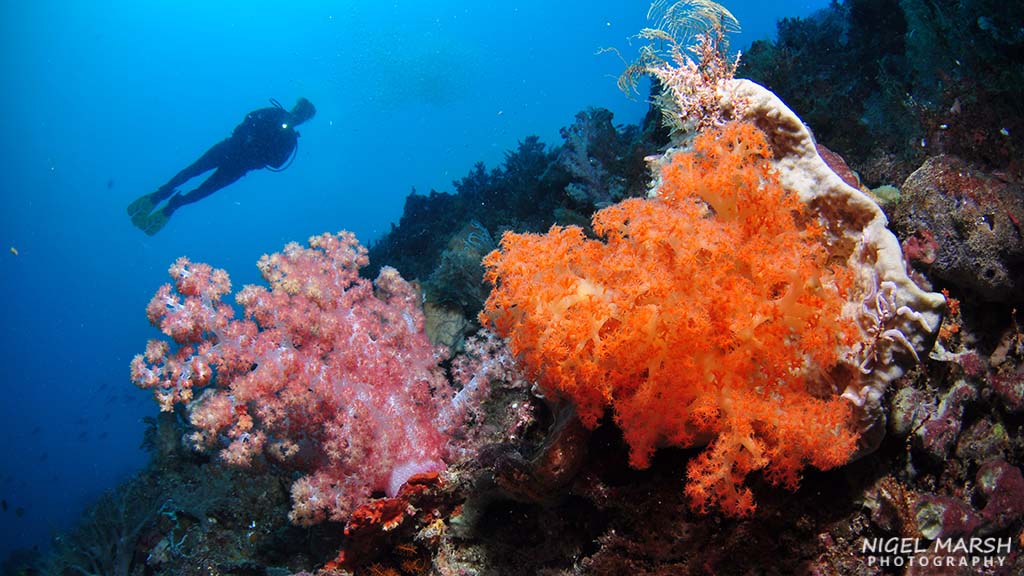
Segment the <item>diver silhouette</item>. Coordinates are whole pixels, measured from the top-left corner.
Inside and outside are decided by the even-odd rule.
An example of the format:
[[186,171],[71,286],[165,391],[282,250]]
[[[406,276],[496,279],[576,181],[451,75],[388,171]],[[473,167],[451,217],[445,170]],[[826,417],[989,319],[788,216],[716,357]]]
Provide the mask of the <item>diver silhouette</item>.
[[[176,210],[182,206],[196,202],[233,183],[250,171],[264,168],[279,172],[290,166],[296,152],[299,134],[295,128],[313,117],[316,112],[312,102],[300,97],[294,107],[288,112],[277,100],[271,99],[272,107],[255,110],[246,115],[245,120],[234,129],[231,136],[210,148],[200,158],[177,174],[169,181],[154,192],[141,196],[128,206],[127,211],[134,225],[151,236],[162,229]],[[188,181],[210,170],[216,171],[191,192],[183,194],[175,189]],[[166,205],[158,207],[166,199]]]

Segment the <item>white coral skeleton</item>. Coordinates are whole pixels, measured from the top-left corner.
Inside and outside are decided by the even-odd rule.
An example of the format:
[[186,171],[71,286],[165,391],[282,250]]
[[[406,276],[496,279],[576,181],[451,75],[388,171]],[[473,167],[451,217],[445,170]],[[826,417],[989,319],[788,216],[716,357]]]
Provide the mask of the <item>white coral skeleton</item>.
[[[902,348],[919,363],[920,358],[914,346],[897,324],[901,318],[918,323],[928,332],[928,323],[921,314],[906,306],[898,306],[895,296],[897,285],[891,281],[884,281],[879,284],[872,283],[873,288],[862,303],[862,320],[866,325],[865,330],[870,340],[864,347],[864,356],[858,367],[862,374],[870,374],[878,364],[888,364],[892,362],[894,348]],[[868,386],[858,390],[848,389],[841,395],[858,406],[863,406],[871,391]]]

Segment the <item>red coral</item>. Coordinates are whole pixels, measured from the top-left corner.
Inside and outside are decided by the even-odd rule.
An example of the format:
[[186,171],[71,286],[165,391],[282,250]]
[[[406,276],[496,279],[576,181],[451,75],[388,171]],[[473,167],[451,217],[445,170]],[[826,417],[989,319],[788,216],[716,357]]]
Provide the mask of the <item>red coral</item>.
[[925,229],[919,229],[915,233],[904,240],[902,247],[905,259],[909,262],[929,265],[935,262],[940,248],[933,233],[929,230]]
[[364,565],[375,558],[384,549],[388,535],[398,529],[408,520],[417,520],[419,525],[424,525],[444,512],[438,495],[443,485],[436,473],[412,475],[395,497],[378,499],[364,504],[353,511],[343,531],[346,537],[344,546],[335,559],[325,566],[325,570],[348,568]]
[[592,225],[604,241],[587,239],[579,227],[554,227],[546,234],[505,234],[500,248],[485,259],[489,280],[496,285],[480,318],[510,340],[511,347],[546,394],[572,399],[584,424],[593,428],[609,406],[630,447],[632,465],[643,469],[658,446],[710,446],[690,463],[686,491],[696,509],[718,506],[729,515],[745,515],[755,509],[751,492],[742,485],[747,474],[761,469],[770,481],[794,489],[805,464],[824,469],[844,463],[854,450],[856,437],[848,426],[849,408],[827,384],[827,374],[859,335],[855,324],[841,315],[851,281],[850,271],[829,262],[820,231],[797,198],[783,189],[769,163],[770,153],[763,134],[749,124],[735,123],[697,137],[693,153],[679,154],[664,168],[659,199],[630,199],[596,213]]

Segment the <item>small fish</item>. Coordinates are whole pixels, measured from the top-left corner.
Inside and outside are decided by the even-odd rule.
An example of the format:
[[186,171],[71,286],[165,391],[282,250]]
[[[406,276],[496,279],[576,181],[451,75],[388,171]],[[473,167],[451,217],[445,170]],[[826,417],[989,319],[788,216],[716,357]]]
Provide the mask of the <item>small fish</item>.
[[8,504],[5,498],[4,500],[0,500],[0,509],[1,507],[3,512],[7,512],[8,508]]
[[15,255],[13,256],[18,256],[19,254],[19,252],[17,248],[13,246],[12,245],[9,249],[11,254]]

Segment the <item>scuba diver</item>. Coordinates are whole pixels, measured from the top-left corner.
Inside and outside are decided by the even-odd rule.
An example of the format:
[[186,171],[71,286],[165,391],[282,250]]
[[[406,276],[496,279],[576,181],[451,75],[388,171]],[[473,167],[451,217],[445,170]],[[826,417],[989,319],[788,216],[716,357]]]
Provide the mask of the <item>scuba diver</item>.
[[[196,202],[233,183],[250,171],[265,168],[274,171],[285,170],[294,158],[299,135],[295,128],[313,117],[316,112],[312,102],[300,97],[294,107],[288,112],[277,100],[271,99],[272,107],[251,111],[233,131],[231,136],[210,148],[196,161],[181,171],[154,192],[141,196],[128,206],[127,211],[134,225],[151,236],[162,229],[176,210],[182,206]],[[211,170],[216,170],[195,189],[184,194],[175,189],[187,181]],[[158,207],[166,199],[166,205]]]

